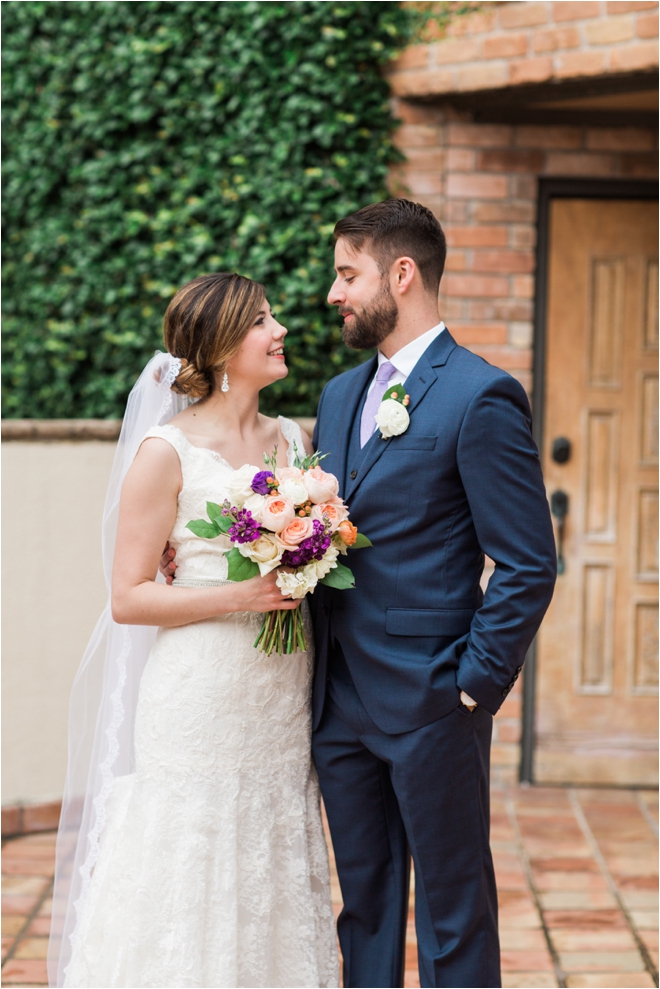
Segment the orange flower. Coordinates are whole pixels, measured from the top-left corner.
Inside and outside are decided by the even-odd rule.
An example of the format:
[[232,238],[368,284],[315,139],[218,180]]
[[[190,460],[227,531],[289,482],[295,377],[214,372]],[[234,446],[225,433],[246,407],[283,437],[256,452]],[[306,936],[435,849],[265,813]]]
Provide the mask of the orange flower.
[[344,520],[339,525],[338,530],[337,530],[343,541],[348,546],[352,546],[356,541],[358,533],[358,530],[356,526],[348,520]]

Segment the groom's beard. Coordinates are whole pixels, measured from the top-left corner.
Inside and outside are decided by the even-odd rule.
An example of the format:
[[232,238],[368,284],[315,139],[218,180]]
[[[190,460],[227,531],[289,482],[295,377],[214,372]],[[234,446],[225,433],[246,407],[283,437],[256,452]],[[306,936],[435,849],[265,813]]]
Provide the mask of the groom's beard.
[[352,310],[340,308],[340,313],[353,312],[353,317],[342,329],[342,334],[345,345],[353,349],[368,349],[376,347],[395,329],[398,318],[398,310],[388,284],[384,281],[374,298],[359,314]]

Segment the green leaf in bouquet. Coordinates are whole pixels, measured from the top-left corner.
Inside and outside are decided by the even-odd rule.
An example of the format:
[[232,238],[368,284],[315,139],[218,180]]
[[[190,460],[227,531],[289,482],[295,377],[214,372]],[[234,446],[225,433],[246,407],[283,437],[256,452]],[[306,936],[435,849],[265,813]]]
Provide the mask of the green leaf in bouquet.
[[193,520],[187,523],[186,527],[196,535],[203,538],[211,539],[217,537],[220,533],[219,529],[214,523],[201,519]]
[[227,515],[222,515],[223,507],[213,502],[207,502],[206,505],[208,515],[211,520],[218,528],[220,533],[227,533],[232,524],[232,519]]
[[351,570],[339,562],[336,566],[323,578],[318,582],[330,587],[341,590],[353,588],[355,585],[355,579]]
[[358,532],[355,543],[348,549],[355,549],[371,547],[374,545],[371,540],[362,533]]
[[225,553],[228,563],[228,578],[229,580],[238,582],[249,579],[259,574],[259,567],[255,562],[243,556],[238,549],[235,547]]

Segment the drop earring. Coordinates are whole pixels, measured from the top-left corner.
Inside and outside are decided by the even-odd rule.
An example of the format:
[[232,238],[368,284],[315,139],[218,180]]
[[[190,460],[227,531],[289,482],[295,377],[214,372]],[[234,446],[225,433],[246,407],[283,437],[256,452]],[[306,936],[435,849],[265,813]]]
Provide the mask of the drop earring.
[[224,393],[228,392],[230,389],[227,372],[225,370],[221,386],[221,391]]

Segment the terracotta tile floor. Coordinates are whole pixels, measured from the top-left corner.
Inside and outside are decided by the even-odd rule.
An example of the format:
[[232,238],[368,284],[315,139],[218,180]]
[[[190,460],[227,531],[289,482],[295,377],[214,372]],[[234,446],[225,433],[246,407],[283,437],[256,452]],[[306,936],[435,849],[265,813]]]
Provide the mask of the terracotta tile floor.
[[[492,842],[500,894],[500,921],[504,987],[582,987],[630,989],[657,986],[658,940],[657,793],[651,791],[497,787],[492,792]],[[13,839],[4,844],[2,916],[3,986],[41,986],[47,984],[45,965],[54,851],[54,834],[49,832]],[[418,987],[415,934],[411,910],[408,932],[406,987]],[[337,914],[342,904],[339,887],[333,869],[333,898]]]

